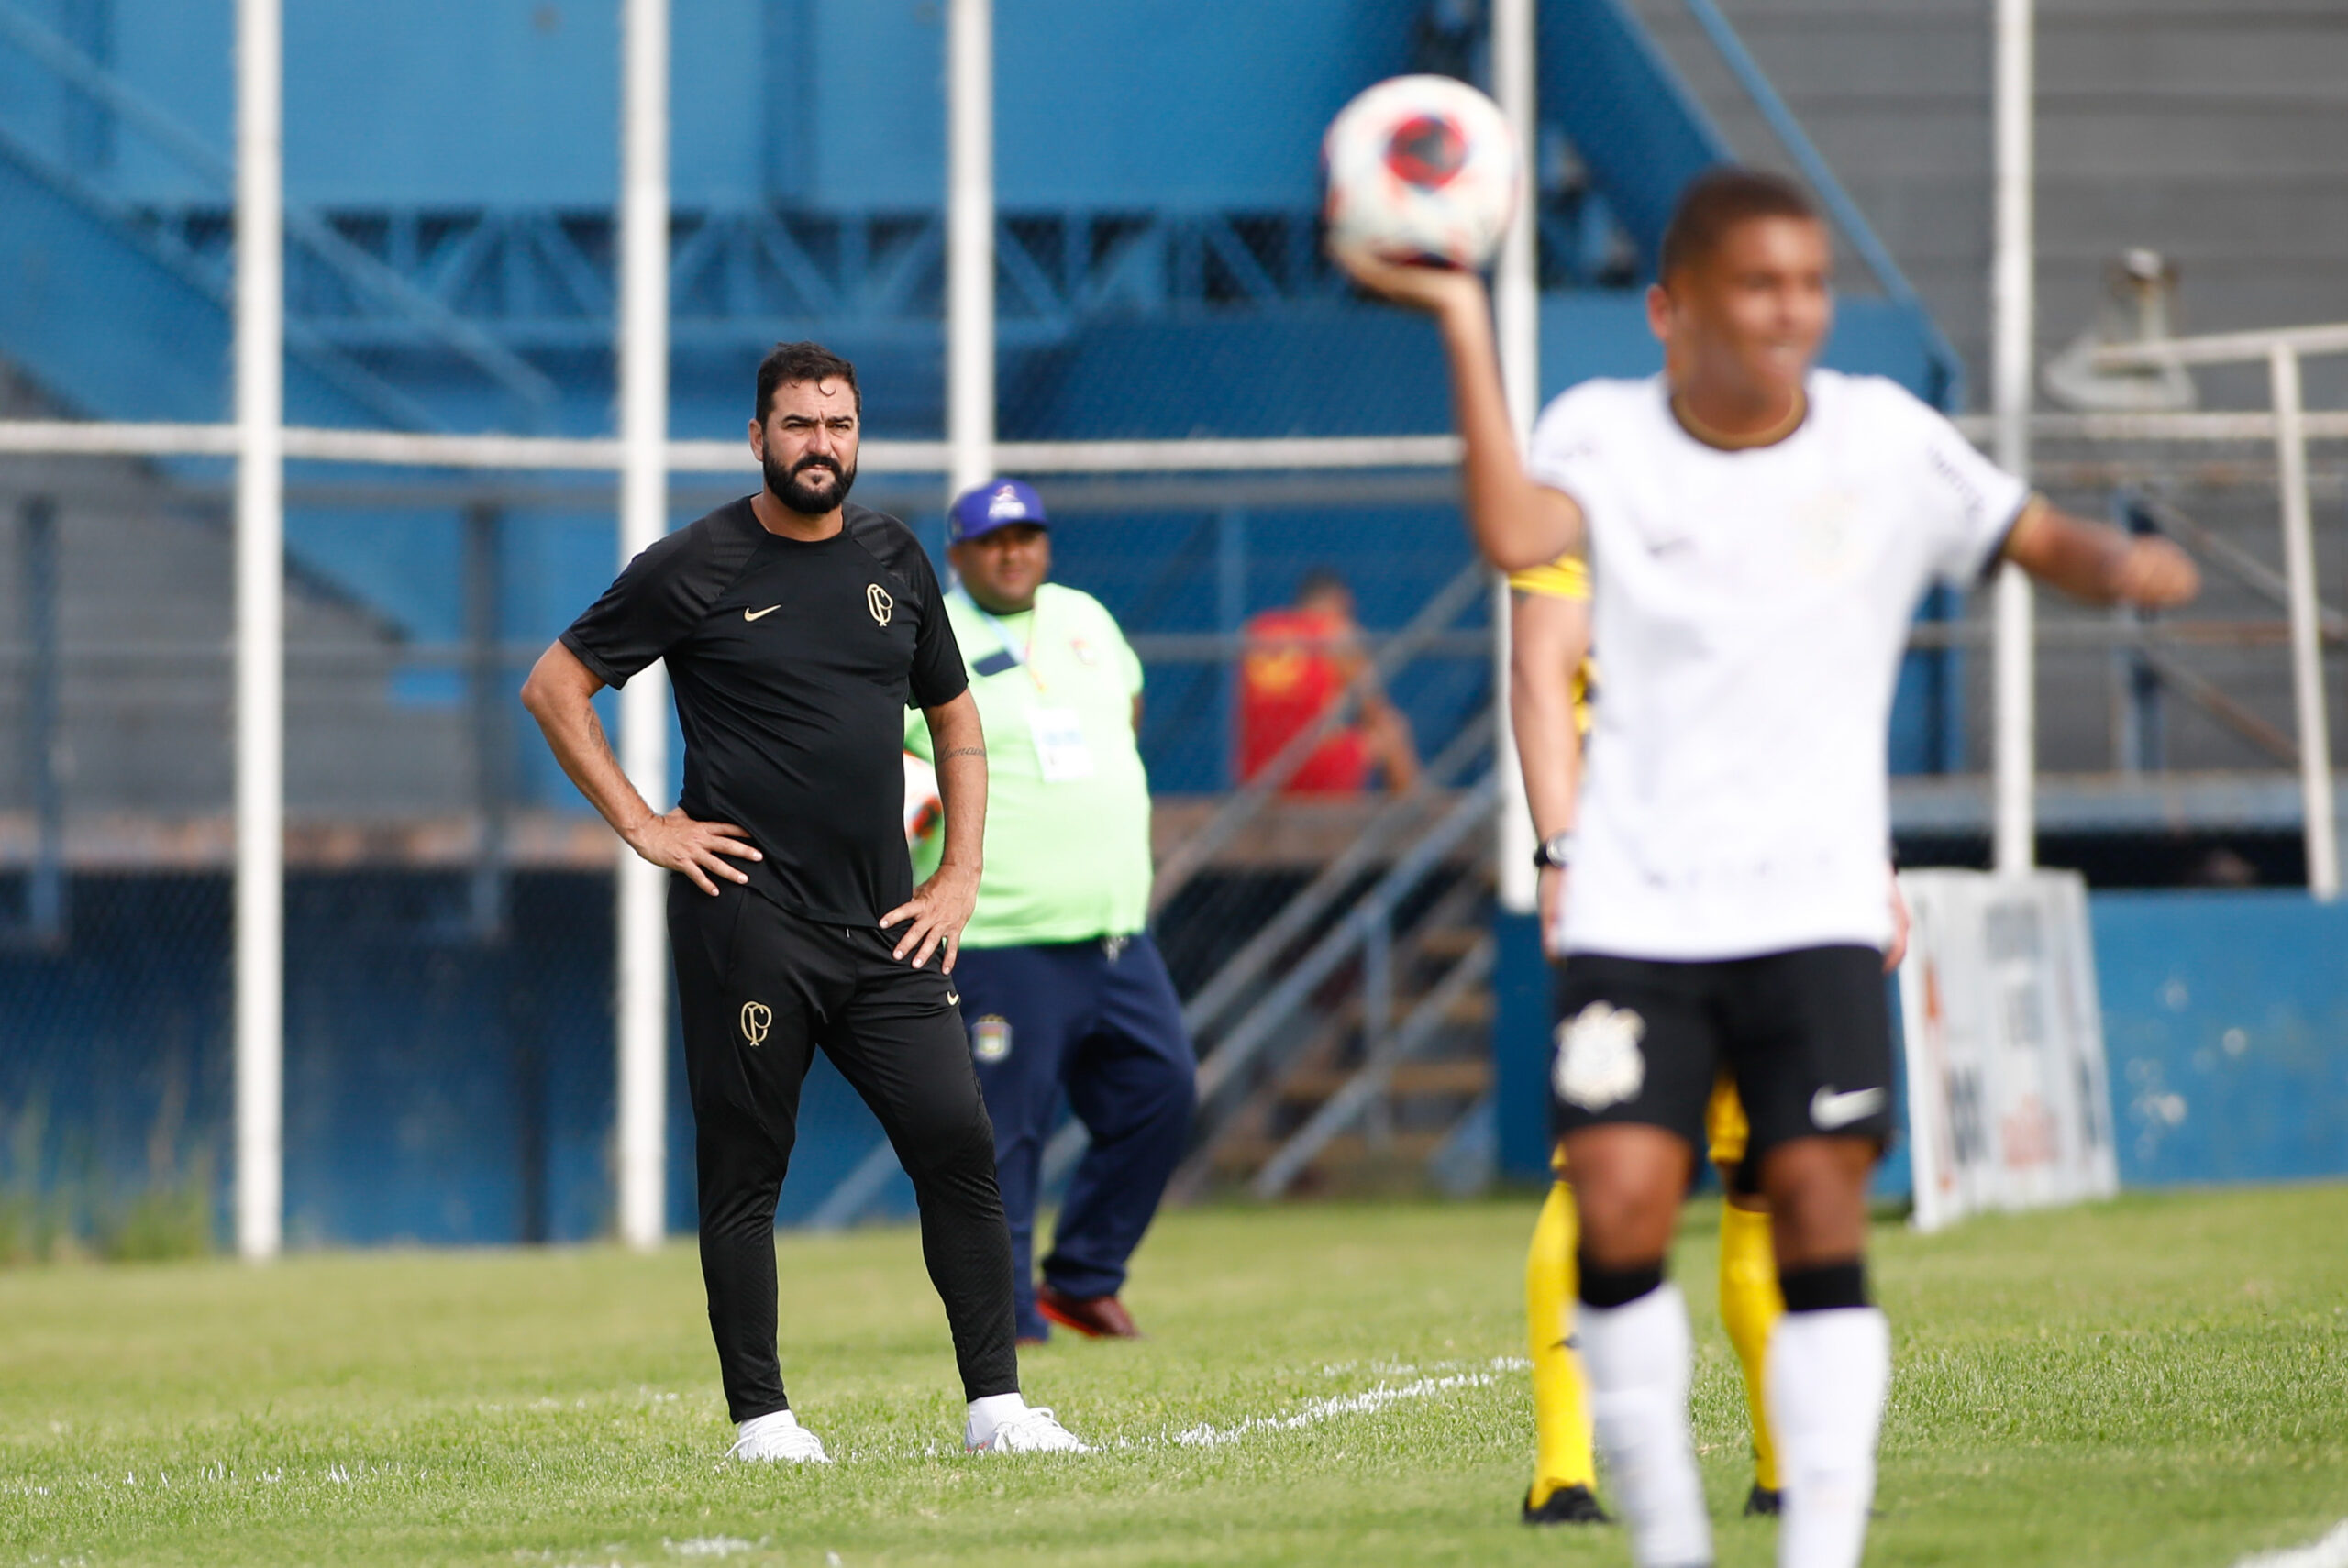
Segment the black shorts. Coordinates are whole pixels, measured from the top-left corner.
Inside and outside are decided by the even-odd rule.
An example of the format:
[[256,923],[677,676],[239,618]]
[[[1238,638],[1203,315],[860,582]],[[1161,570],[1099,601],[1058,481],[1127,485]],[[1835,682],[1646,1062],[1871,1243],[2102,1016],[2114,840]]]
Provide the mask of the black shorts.
[[1663,1127],[1700,1150],[1704,1146],[1706,1105],[1721,1071],[1732,1074],[1751,1125],[1746,1161],[1757,1171],[1759,1157],[1778,1144],[1812,1135],[1854,1136],[1888,1143],[1892,1131],[1892,1053],[1887,988],[1879,950],[1834,944],[1724,961],[1659,961],[1587,953],[1569,956],[1559,977],[1551,1077],[1552,1115],[1559,1136],[1601,1123],[1632,1123]]

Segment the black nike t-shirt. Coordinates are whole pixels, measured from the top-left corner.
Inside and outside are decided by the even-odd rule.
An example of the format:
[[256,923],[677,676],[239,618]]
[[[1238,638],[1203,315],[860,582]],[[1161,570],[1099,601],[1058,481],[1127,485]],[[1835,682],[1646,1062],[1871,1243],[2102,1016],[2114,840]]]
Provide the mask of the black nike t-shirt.
[[897,519],[848,502],[839,534],[818,543],[797,542],[767,532],[745,497],[648,546],[559,639],[592,672],[615,688],[657,659],[666,659],[686,745],[681,806],[690,817],[739,825],[766,858],[731,862],[748,872],[751,886],[785,909],[822,921],[869,926],[910,897],[913,878],[903,824],[903,723],[906,706],[935,707],[958,697],[969,682],[934,570],[914,536]]

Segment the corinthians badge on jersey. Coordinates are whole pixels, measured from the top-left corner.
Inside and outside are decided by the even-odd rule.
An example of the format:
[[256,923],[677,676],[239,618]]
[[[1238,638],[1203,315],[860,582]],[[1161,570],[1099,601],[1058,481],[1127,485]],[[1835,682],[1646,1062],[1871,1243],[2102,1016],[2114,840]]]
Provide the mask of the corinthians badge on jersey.
[[1554,1088],[1562,1100],[1594,1112],[1637,1097],[1644,1083],[1645,1063],[1639,1045],[1645,1025],[1637,1012],[1601,1002],[1591,1002],[1571,1020],[1558,1025],[1553,1071]]
[[981,1016],[973,1025],[971,1032],[973,1057],[978,1061],[990,1064],[1002,1061],[1010,1053],[1012,1042],[1012,1029],[1007,1020],[1000,1015],[989,1014]]
[[867,594],[869,611],[877,624],[884,628],[890,624],[894,605],[892,597],[878,583],[868,585]]

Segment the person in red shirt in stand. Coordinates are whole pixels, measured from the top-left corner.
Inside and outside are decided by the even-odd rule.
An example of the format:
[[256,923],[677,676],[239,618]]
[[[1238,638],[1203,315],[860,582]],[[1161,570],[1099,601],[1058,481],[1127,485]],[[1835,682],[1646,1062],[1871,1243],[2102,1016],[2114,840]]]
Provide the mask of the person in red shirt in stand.
[[[1238,773],[1242,784],[1253,780],[1295,736],[1314,725],[1368,667],[1351,591],[1342,577],[1325,568],[1306,573],[1292,606],[1261,613],[1246,623],[1240,681]],[[1388,790],[1401,794],[1416,782],[1419,767],[1412,730],[1371,677],[1354,721],[1335,730],[1281,787],[1283,793],[1361,793],[1375,768]]]

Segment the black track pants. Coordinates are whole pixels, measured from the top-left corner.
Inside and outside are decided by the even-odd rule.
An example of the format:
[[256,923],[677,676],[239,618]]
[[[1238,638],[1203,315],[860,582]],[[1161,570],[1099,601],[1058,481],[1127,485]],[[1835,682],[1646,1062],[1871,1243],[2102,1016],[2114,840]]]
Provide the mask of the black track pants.
[[1011,1250],[994,1165],[993,1136],[950,987],[935,958],[921,971],[890,956],[890,943],[878,929],[823,924],[787,912],[731,882],[713,898],[679,875],[670,878],[669,913],[695,1124],[701,1258],[729,1415],[737,1422],[788,1408],[777,1350],[778,1306],[772,1222],[795,1137],[801,1088],[816,1049],[822,1049],[877,1116],[914,1186],[925,1261],[948,1319],[967,1398],[1017,1390]]

